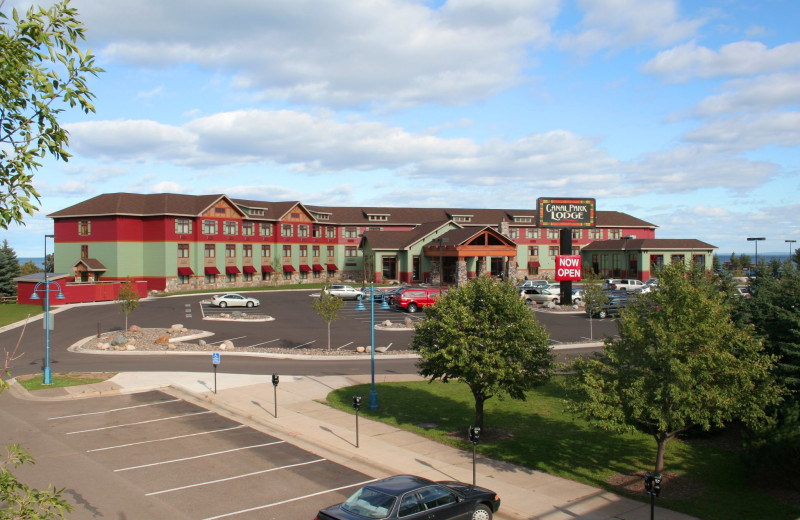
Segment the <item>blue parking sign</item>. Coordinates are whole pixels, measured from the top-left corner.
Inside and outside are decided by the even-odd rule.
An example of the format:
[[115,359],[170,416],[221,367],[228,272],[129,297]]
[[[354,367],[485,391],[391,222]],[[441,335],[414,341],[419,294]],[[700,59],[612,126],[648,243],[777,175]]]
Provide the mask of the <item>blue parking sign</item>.
[[215,352],[215,353],[212,354],[212,361],[213,365],[219,365],[220,363],[220,353]]

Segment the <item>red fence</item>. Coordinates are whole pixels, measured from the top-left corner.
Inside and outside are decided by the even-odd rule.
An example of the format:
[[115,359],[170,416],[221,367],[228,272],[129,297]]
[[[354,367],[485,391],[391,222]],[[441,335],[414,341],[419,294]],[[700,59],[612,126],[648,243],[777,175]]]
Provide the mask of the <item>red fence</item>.
[[[48,280],[50,303],[51,307],[71,303],[110,301],[116,300],[123,282],[77,283],[72,282],[68,283],[62,279],[54,281]],[[44,282],[29,282],[17,281],[17,304],[39,304],[44,305],[46,294],[46,287]],[[140,297],[146,297],[148,293],[147,282],[134,280],[133,285]],[[35,288],[38,299],[31,299]],[[58,299],[59,288],[65,299]]]

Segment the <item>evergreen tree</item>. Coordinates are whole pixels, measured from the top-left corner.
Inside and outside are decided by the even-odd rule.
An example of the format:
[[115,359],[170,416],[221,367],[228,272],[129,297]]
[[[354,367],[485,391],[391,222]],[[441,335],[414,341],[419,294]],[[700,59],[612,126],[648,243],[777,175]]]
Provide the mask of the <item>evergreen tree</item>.
[[20,266],[15,251],[8,245],[8,241],[4,239],[0,254],[0,296],[16,296],[17,292],[16,282],[13,279],[20,276]]

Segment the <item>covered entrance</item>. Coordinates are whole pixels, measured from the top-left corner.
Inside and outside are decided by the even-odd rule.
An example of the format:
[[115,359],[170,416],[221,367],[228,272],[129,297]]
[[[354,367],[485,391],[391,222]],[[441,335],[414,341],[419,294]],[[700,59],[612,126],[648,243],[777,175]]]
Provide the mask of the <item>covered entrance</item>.
[[423,252],[430,265],[430,283],[437,284],[441,283],[459,286],[465,284],[469,279],[486,274],[507,279],[515,279],[517,246],[513,241],[488,226],[482,229],[466,228],[452,229],[425,244]]

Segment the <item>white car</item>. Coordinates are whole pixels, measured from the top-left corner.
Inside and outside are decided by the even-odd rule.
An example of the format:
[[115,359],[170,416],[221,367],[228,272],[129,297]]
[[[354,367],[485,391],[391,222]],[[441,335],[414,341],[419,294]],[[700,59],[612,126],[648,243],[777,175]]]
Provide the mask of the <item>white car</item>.
[[333,284],[323,289],[322,291],[345,300],[359,300],[362,296],[362,292],[350,285]]
[[524,281],[519,285],[519,289],[528,288],[535,288],[545,286],[550,284],[547,280],[537,279],[533,280],[529,279]]
[[250,308],[259,306],[260,302],[258,299],[244,296],[234,293],[228,293],[230,294],[216,295],[211,298],[211,305],[222,308],[229,307],[246,307]]

